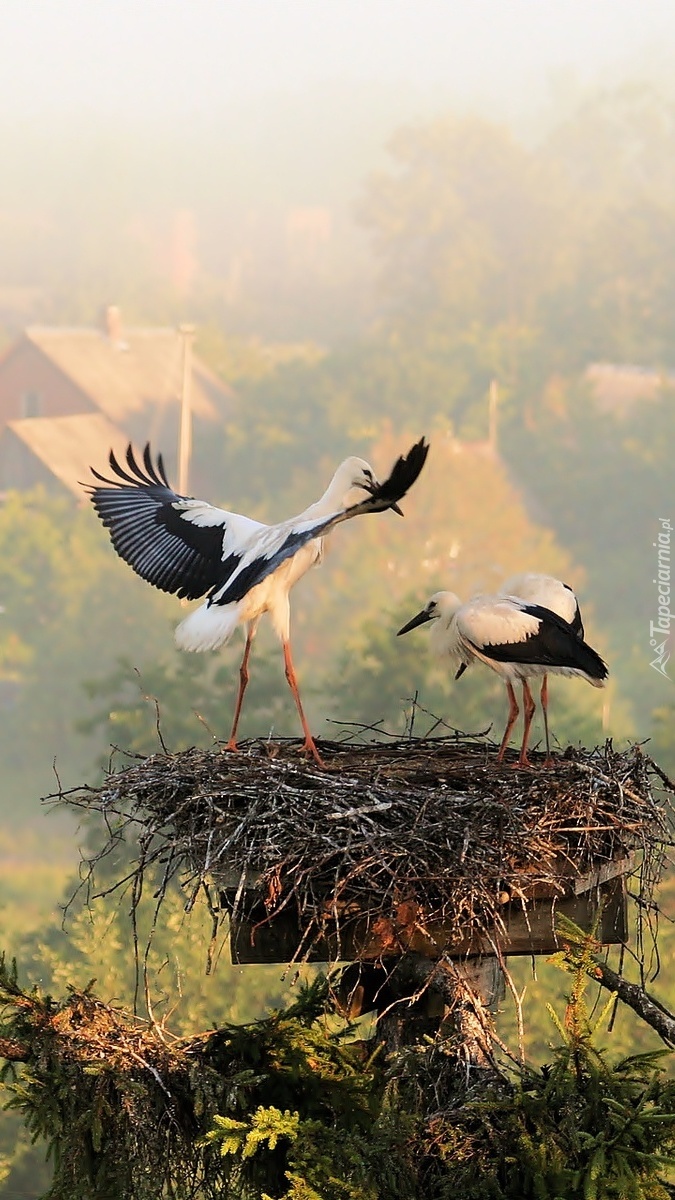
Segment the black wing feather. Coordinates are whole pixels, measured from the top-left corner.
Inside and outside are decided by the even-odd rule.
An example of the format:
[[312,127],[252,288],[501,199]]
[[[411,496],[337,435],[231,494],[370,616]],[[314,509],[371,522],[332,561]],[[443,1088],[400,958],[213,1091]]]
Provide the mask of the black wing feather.
[[182,518],[175,505],[188,498],[178,495],[168,484],[161,455],[157,459],[157,465],[153,465],[149,443],[143,451],[144,472],[137,462],[131,444],[125,453],[129,471],[120,465],[112,450],[109,456],[110,467],[116,478],[107,478],[92,468],[92,473],[105,487],[88,487],[93,505],[104,526],[109,530],[112,543],[117,552],[141,577],[161,590],[190,599],[199,598],[222,582],[228,571],[234,569],[240,559],[234,554],[223,564],[222,556],[224,525],[200,526]]
[[[405,456],[400,456],[395,463],[387,479],[373,490],[372,499],[382,503],[382,507],[390,507],[404,497],[418,477],[425,463],[430,448],[424,437],[414,444]],[[369,511],[380,511],[376,507]]]
[[510,662],[545,666],[575,668],[598,680],[605,680],[608,675],[607,666],[597,652],[580,638],[573,627],[556,614],[541,606],[522,604],[522,610],[538,619],[540,623],[538,632],[530,635],[521,641],[495,645],[491,644],[476,647],[485,657],[500,662]]
[[162,454],[158,452],[157,459],[157,469],[153,464],[150,449],[150,444],[146,443],[143,453],[143,459],[145,468],[148,475],[159,485],[169,487],[169,485],[164,466]]

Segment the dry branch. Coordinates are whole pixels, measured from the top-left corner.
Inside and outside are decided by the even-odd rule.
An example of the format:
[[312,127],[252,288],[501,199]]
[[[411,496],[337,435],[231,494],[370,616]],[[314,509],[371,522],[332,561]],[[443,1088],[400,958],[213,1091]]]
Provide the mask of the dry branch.
[[29,1056],[30,1050],[28,1045],[12,1039],[0,1038],[0,1058],[13,1062],[26,1062]]
[[629,982],[603,962],[595,959],[588,971],[588,975],[613,993],[656,1031],[663,1041],[670,1047],[675,1047],[675,1016],[666,1009],[653,997],[637,984]]

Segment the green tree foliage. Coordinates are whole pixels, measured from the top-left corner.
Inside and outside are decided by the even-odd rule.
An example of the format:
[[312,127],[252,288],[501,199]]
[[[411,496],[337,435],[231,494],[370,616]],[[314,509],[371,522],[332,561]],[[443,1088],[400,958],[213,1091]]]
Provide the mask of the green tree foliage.
[[649,89],[627,87],[594,96],[541,146],[530,149],[517,142],[508,130],[474,118],[446,118],[400,131],[391,142],[392,168],[371,177],[362,206],[362,218],[371,232],[380,261],[386,321],[403,343],[418,344],[418,361],[428,364],[438,358],[439,345],[449,348],[460,330],[478,333],[483,369],[491,370],[510,386],[522,385],[540,361],[539,371],[577,370],[591,360],[609,358],[633,361],[667,360],[673,333],[670,301],[675,223],[673,218],[675,110]]
[[84,769],[92,748],[74,737],[74,714],[82,712],[82,680],[113,663],[123,645],[128,654],[139,657],[168,639],[168,608],[165,598],[136,579],[113,553],[92,514],[88,510],[74,511],[71,502],[38,492],[12,493],[0,509],[0,555],[4,564],[0,589],[0,670],[10,697],[0,733],[4,765],[17,771],[33,756],[28,748],[40,745],[45,767],[53,758]]
[[[541,498],[543,520],[554,524],[561,542],[586,569],[585,591],[600,619],[608,645],[606,653],[619,693],[631,701],[636,729],[641,736],[651,732],[651,713],[666,702],[668,682],[651,669],[650,622],[656,619],[658,607],[656,582],[657,550],[654,544],[661,529],[659,518],[671,518],[670,487],[674,413],[672,390],[666,388],[619,419],[600,410],[586,385],[553,380],[538,405],[529,408],[526,426],[514,417],[503,434],[508,457],[533,494]],[[672,757],[664,740],[667,726],[660,727],[659,749]]]
[[675,106],[654,88],[646,84],[628,82],[611,89],[604,88],[589,95],[576,110],[550,132],[546,140],[547,152],[555,158],[577,192],[586,195],[596,209],[610,201],[624,199],[630,202],[649,195],[661,203],[671,202],[675,197],[675,167],[672,154],[675,136]]
[[15,971],[3,965],[0,980],[4,1012],[0,1033],[5,1045],[28,1047],[28,1063],[19,1075],[6,1067],[4,1081],[29,1130],[50,1142],[56,1166],[49,1200],[157,1200],[167,1192],[181,1200],[197,1193],[213,1200],[388,1200],[449,1200],[457,1195],[482,1200],[668,1200],[664,1175],[675,1160],[675,1085],[663,1070],[664,1051],[612,1060],[595,1043],[614,998],[591,1024],[586,997],[588,979],[583,961],[574,966],[564,1021],[553,1016],[560,1040],[549,1062],[539,1069],[526,1065],[460,1082],[448,1043],[436,1037],[386,1057],[376,1042],[355,1041],[349,1028],[336,1029],[326,1018],[330,1005],[326,980],[318,977],[289,1007],[253,1024],[225,1026],[205,1039],[173,1045],[130,1026],[124,1014],[99,1003],[88,989],[60,1002],[19,987]]
[[562,285],[549,294],[540,313],[543,339],[548,357],[548,369],[578,370],[591,361],[669,362],[673,333],[670,297],[672,286],[672,259],[675,230],[673,218],[675,122],[675,107],[647,85],[627,84],[613,90],[604,90],[588,98],[576,112],[549,135],[542,152],[565,175],[571,207],[570,220],[575,232],[572,268]]
[[675,702],[659,706],[653,713],[654,729],[654,736],[650,749],[656,760],[669,774],[671,778],[675,777]]

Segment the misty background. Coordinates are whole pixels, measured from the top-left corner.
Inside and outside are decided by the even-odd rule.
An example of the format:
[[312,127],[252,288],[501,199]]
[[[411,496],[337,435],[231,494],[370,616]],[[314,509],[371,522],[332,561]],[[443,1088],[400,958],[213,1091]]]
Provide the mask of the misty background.
[[669,3],[538,3],[534,0],[464,4],[427,0],[415,5],[399,0],[227,3],[30,3],[5,0],[0,17],[0,146],[3,164],[0,197],[0,312],[7,332],[24,320],[84,321],[105,301],[121,304],[128,319],[157,320],[189,313],[198,321],[217,316],[230,331],[287,338],[317,337],[329,343],[358,334],[376,315],[372,246],[355,217],[367,175],[387,162],[387,145],[396,129],[447,114],[477,114],[508,128],[527,146],[537,146],[597,92],[643,81],[671,101],[674,16]]

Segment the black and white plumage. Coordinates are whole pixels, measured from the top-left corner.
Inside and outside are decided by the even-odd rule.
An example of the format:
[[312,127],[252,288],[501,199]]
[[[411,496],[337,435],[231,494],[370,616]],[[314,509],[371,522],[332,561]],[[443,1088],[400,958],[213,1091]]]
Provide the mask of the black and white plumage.
[[597,653],[580,638],[570,624],[549,609],[508,596],[480,595],[463,604],[453,592],[438,592],[430,599],[425,608],[398,631],[399,636],[427,622],[432,622],[432,651],[439,657],[446,657],[457,669],[456,678],[475,661],[483,662],[503,678],[506,684],[510,706],[509,716],[497,757],[501,763],[519,711],[513,688],[514,683],[522,682],[525,711],[523,737],[518,766],[528,766],[527,745],[535,707],[528,683],[529,679],[550,673],[580,677],[596,687],[603,687],[608,674],[606,665]]
[[[176,629],[176,642],[181,649],[196,651],[215,649],[225,643],[241,623],[247,625],[246,644],[240,671],[240,686],[228,748],[236,749],[236,731],[248,675],[248,657],[261,614],[269,612],[284,649],[286,675],[296,702],[305,735],[305,748],[321,761],[302,709],[290,651],[290,588],[322,557],[322,538],[336,525],[355,516],[392,508],[400,513],[398,503],[419,476],[429,449],[423,438],[397,460],[387,480],[378,484],[368,463],[354,456],[341,463],[322,497],[298,516],[271,526],[174,492],[168,482],[160,454],[154,464],[148,444],[145,448],[141,467],[129,445],[124,468],[110,452],[111,479],[91,469],[99,484],[88,487],[93,504],[119,555],[144,579],[161,590],[192,600],[207,596],[206,602],[190,614]],[[353,488],[364,490],[366,498],[348,506],[347,499]]]
[[578,600],[572,588],[567,584],[553,576],[531,572],[526,572],[509,577],[499,589],[499,596],[514,596],[530,604],[536,604],[548,609],[568,623],[582,640],[584,639],[584,628]]
[[[499,596],[514,596],[531,604],[536,604],[548,609],[566,621],[583,642],[584,636],[584,628],[579,605],[576,595],[570,586],[555,577],[540,573],[526,572],[509,577],[500,588]],[[541,686],[540,699],[544,721],[547,765],[551,763],[549,727],[548,722],[548,674],[544,674]]]

